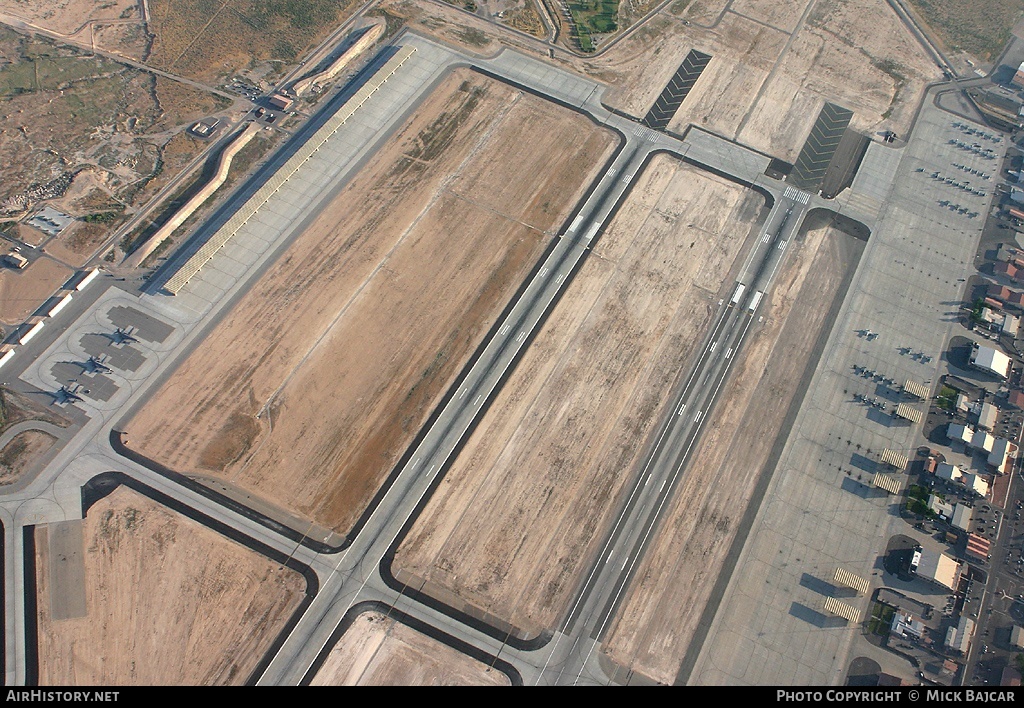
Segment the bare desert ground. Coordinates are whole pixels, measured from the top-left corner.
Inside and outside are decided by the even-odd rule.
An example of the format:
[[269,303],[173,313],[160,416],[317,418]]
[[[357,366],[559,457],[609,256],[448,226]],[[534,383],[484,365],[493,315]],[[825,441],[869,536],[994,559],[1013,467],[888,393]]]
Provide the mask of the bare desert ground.
[[397,552],[392,568],[398,577],[442,598],[457,597],[468,611],[497,617],[528,637],[552,627],[563,613],[607,523],[682,363],[691,356],[712,315],[725,280],[763,204],[761,196],[666,156],[656,156],[644,171],[625,202],[468,441]]
[[696,2],[684,14],[692,24],[685,25],[667,9],[605,55],[585,63],[574,60],[568,63],[611,85],[604,101],[633,115],[643,116],[692,47],[714,56],[673,119],[670,129],[682,132],[691,122],[777,157],[794,161],[824,101],[834,101],[854,111],[853,127],[866,133],[889,129],[904,133],[925,84],[939,72],[884,0],[826,0],[780,3],[770,0],[744,0],[707,19],[707,28],[692,15]]
[[0,267],[0,322],[12,325],[21,323],[47,300],[72,274],[72,270],[52,259],[45,257],[40,257],[23,270],[18,270],[7,267]]
[[808,231],[802,241],[795,239],[765,303],[763,327],[752,332],[679,484],[652,544],[648,548],[604,641],[604,650],[614,662],[663,683],[673,683],[691,642],[697,636],[704,611],[718,601],[712,593],[752,497],[782,430],[791,401],[803,387],[820,335],[829,328],[828,313],[836,299],[841,298],[862,244],[828,226]]
[[336,644],[310,684],[320,686],[448,686],[471,685],[510,685],[509,676],[446,645],[378,612],[364,612],[358,616]]
[[0,0],[0,14],[7,14],[35,25],[63,35],[72,35],[83,29],[91,22],[103,22],[133,20],[139,20],[139,0],[107,0],[100,2],[93,0]]
[[85,520],[41,526],[36,530],[38,594],[39,683],[43,685],[198,685],[243,684],[303,598],[306,583],[302,576],[183,516],[122,485],[90,508]]
[[350,185],[342,190],[128,424],[131,447],[180,472],[214,477],[341,534],[350,529],[561,224],[612,151],[614,136],[567,110],[474,73],[461,69],[447,79]]
[[30,430],[14,436],[0,451],[0,486],[15,483],[31,465],[51,448],[55,440],[50,434],[35,430]]

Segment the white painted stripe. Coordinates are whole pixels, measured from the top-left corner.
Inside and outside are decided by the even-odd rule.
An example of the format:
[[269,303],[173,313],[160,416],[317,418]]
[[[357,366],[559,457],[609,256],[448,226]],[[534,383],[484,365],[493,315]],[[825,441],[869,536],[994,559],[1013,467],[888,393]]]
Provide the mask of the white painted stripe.
[[679,408],[677,412],[677,415],[681,415],[684,411],[686,407],[686,403],[681,403]]
[[468,390],[468,388],[463,388],[463,389],[459,397],[460,400],[467,394]]
[[13,358],[15,354],[15,350],[10,350],[1,357],[0,358],[0,367],[1,367],[8,362]]
[[540,270],[539,275],[542,276],[546,275],[549,271],[548,267],[545,266]]
[[584,240],[591,240],[597,233],[601,225],[601,222],[597,222],[590,227],[584,237]]
[[478,395],[474,402],[474,407],[478,406],[482,397],[482,395]]
[[500,331],[500,335],[505,335],[510,330],[510,326],[511,325],[507,324],[502,327]]
[[525,331],[520,331],[515,341],[520,342],[524,339],[525,335]]
[[574,220],[567,231],[570,233],[575,231],[579,226],[583,218],[583,214],[579,214]]
[[717,347],[717,341],[713,341],[711,345],[709,350],[709,354],[714,352]]
[[694,420],[695,423],[699,422],[703,415],[703,411],[698,411],[698,412],[695,417]]
[[632,175],[628,174],[626,174],[622,179],[621,181],[624,185],[629,183],[631,181]]
[[727,351],[725,355],[726,360],[727,359],[730,358],[733,352],[733,349],[730,347]]

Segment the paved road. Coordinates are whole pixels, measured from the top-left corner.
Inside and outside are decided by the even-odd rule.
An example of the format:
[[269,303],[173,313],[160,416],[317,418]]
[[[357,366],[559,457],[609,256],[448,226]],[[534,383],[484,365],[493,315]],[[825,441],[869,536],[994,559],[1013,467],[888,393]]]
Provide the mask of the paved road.
[[486,633],[468,623],[443,615],[389,588],[380,574],[382,560],[388,556],[408,519],[492,395],[574,269],[652,152],[669,147],[686,153],[686,146],[661,137],[651,142],[651,133],[619,124],[628,142],[603,176],[554,249],[453,395],[396,481],[340,561],[309,610],[261,678],[263,684],[300,682],[349,608],[359,602],[376,598],[394,606],[516,666],[527,684],[608,683],[593,651],[685,466],[686,458],[707,419],[753,320],[762,293],[770,287],[771,280],[804,213],[808,195],[789,190],[793,197],[804,196],[804,204],[782,197],[782,190],[740,274],[749,284],[735,302],[724,303],[695,367],[672,409],[685,408],[687,415],[669,417],[655,451],[618,516],[611,534],[567,618],[553,639],[536,650],[509,647],[498,632]]
[[[481,68],[580,110],[624,136],[624,146],[607,167],[526,288],[442,408],[432,425],[347,550],[335,555],[323,555],[115,453],[109,443],[110,432],[124,406],[135,404],[176,359],[187,354],[204,325],[221,314],[216,306],[196,321],[180,321],[178,333],[161,345],[148,348],[145,368],[120,378],[132,397],[106,406],[92,405],[89,419],[43,475],[0,506],[6,534],[7,604],[8,682],[17,683],[24,679],[24,605],[17,581],[23,568],[22,525],[75,517],[79,486],[97,473],[117,468],[194,508],[311,566],[320,579],[320,591],[259,680],[264,684],[301,682],[348,608],[363,600],[380,600],[517,667],[526,683],[607,683],[592,651],[671,490],[729,372],[731,364],[756,316],[757,293],[765,291],[810,198],[762,175],[768,158],[695,129],[683,141],[653,131],[603,108],[598,85],[509,51],[491,60],[478,62]],[[769,193],[774,206],[739,275],[745,289],[734,302],[724,303],[706,338],[703,354],[673,403],[684,415],[670,416],[639,488],[622,509],[600,559],[560,631],[539,648],[508,640],[499,632],[412,599],[389,587],[380,573],[381,564],[412,513],[502,381],[503,376],[530,341],[531,335],[603,228],[651,153],[669,151]],[[435,72],[469,60],[446,49]],[[403,39],[422,46],[416,57],[426,60],[429,41],[409,34]],[[48,377],[39,364],[30,364],[26,376],[45,382]],[[42,338],[32,349],[42,362],[52,345]],[[108,326],[104,317],[80,312],[77,303],[67,310]],[[136,300],[159,305],[161,294],[149,294]],[[624,567],[616,559],[632,559]]]

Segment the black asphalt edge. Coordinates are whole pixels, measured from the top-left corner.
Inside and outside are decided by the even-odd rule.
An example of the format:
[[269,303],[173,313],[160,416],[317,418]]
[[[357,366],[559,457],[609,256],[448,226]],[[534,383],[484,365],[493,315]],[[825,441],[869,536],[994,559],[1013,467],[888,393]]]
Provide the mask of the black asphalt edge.
[[35,524],[23,526],[23,564],[24,586],[25,658],[25,686],[38,686],[39,674],[38,639],[37,589],[35,533]]
[[[557,307],[579,269],[584,265],[593,249],[628,197],[638,180],[633,179],[592,238],[587,252],[568,273],[563,285],[537,323],[486,399],[482,401],[479,411],[414,509],[381,560],[379,569],[383,580],[390,587],[403,595],[453,618],[519,650],[530,651],[543,647],[553,636],[549,633],[542,633],[534,637],[522,639],[452,607],[426,593],[405,584],[394,577],[391,568],[397,550],[408,535],[427,504],[479,424],[485,417],[494,398],[504,387],[533,341]],[[763,187],[747,183],[715,170],[708,170],[765,197],[767,208],[774,206],[774,197]],[[703,166],[669,149],[659,149],[649,152],[637,173],[641,174],[654,156],[664,154],[699,167]],[[450,397],[458,387],[453,387]],[[585,203],[586,197],[579,204]]]
[[[329,554],[340,552],[351,543],[347,540],[337,548],[309,538],[298,530],[277,521],[234,499],[222,494],[191,478],[141,454],[125,445],[122,439],[124,432],[112,427],[109,437],[109,442],[114,452],[214,502],[236,513],[318,553]],[[83,505],[87,502],[83,494]]]
[[[828,323],[819,334],[813,349],[814,354],[805,367],[800,384],[786,411],[783,423],[770,451],[769,457],[759,473],[752,494],[740,519],[735,536],[727,553],[725,561],[709,596],[709,601],[700,615],[695,636],[691,640],[677,673],[674,685],[678,686],[686,684],[710,631],[711,624],[716,616],[760,508],[786,444],[792,432],[795,421],[835,325],[839,311],[845,302],[854,277],[858,271],[863,253],[863,248],[855,263],[846,273],[841,291],[837,293],[823,322]],[[861,222],[849,218],[833,210],[820,207],[809,210],[805,217],[797,234],[803,235],[814,226],[808,223],[816,213],[831,214],[829,220],[833,222],[842,219],[862,228],[870,237],[870,229]],[[860,236],[850,233],[850,237],[860,240]]]
[[[696,49],[692,47],[658,96],[642,120],[642,124],[649,128],[661,131],[665,130],[712,59],[713,55]],[[678,100],[674,97],[667,97],[672,93],[682,88],[679,84],[692,81],[691,86],[685,90]],[[664,118],[654,115],[668,112],[668,116]],[[694,69],[695,65],[700,65],[695,74]]]
[[[817,192],[821,190],[827,172],[842,139],[852,120],[854,111],[830,102],[825,102],[804,142],[790,175],[792,185],[804,190]],[[811,153],[818,155],[818,149],[824,139],[834,135],[836,145],[830,149],[825,148],[828,159],[824,167],[810,167],[809,162],[813,159]],[[844,123],[842,131],[835,135],[834,127],[826,129],[823,122],[834,123],[836,119]]]
[[319,581],[316,574],[310,567],[232,527],[208,516],[177,500],[121,472],[112,471],[97,475],[86,482],[82,488],[83,519],[92,505],[123,485],[159,504],[208,528],[279,564],[299,573],[307,581],[304,597],[246,681],[246,685],[253,685],[279,650],[314,598],[319,590]]
[[506,675],[513,686],[523,686],[523,680],[521,675],[514,665],[461,640],[427,623],[404,613],[381,601],[364,601],[350,607],[306,673],[299,682],[299,686],[309,686],[338,641],[360,615],[370,612],[378,612],[408,627],[497,670]]
[[[318,109],[301,128],[268,157],[259,168],[224,197],[218,206],[187,239],[180,243],[166,261],[153,271],[141,291],[152,294],[168,294],[163,289],[165,284],[184,263],[193,255],[237,212],[239,207],[266,183],[337,111],[373,74],[379,68],[398,51],[399,47],[389,43],[331,99]],[[229,208],[236,199],[242,200],[238,206]]]

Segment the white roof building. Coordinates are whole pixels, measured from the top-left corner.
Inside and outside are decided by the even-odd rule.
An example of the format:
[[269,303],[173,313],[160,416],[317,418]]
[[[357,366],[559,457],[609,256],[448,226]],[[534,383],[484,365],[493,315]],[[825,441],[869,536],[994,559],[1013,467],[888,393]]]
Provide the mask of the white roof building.
[[954,510],[953,506],[934,494],[930,494],[928,500],[928,507],[935,513],[948,519],[952,517]]
[[936,476],[954,482],[959,482],[963,475],[963,471],[956,465],[944,462],[939,464],[936,470]]
[[950,423],[947,428],[947,436],[952,441],[962,442],[969,445],[976,431],[971,427],[963,424],[955,423]]
[[955,406],[957,410],[964,413],[968,412],[970,404],[970,401],[967,395],[963,393],[958,393]]
[[964,474],[960,484],[962,484],[977,495],[981,497],[987,496],[989,490],[989,486],[986,480],[980,475],[976,473]]
[[929,580],[950,590],[956,590],[963,568],[962,564],[950,557],[940,552],[927,550],[922,550],[921,558],[916,571],[918,576]]
[[979,413],[978,426],[987,430],[991,430],[995,427],[998,417],[999,409],[990,403],[985,402],[981,404]]
[[945,645],[963,654],[967,653],[972,638],[975,630],[975,626],[974,621],[962,614],[958,625],[950,626],[946,633]]
[[991,453],[995,444],[995,437],[983,430],[976,430],[969,444],[971,448],[989,453]]
[[964,504],[957,503],[954,508],[951,521],[951,525],[964,531],[968,530],[973,514],[972,508]]
[[912,636],[918,638],[922,638],[924,631],[924,625],[922,621],[916,619],[909,613],[903,610],[897,610],[893,617],[891,625],[891,632],[902,637]]
[[1001,352],[991,347],[986,347],[975,344],[971,357],[970,363],[977,368],[1005,379],[1009,377],[1011,362],[1008,356]]
[[994,467],[1002,474],[1005,470],[1006,465],[1010,458],[1015,458],[1018,451],[1017,445],[1004,438],[997,438],[991,451],[987,459],[988,464]]
[[1019,329],[1019,318],[1013,315],[1005,314],[1003,316],[1001,327],[1001,331],[1011,336],[1016,337]]

